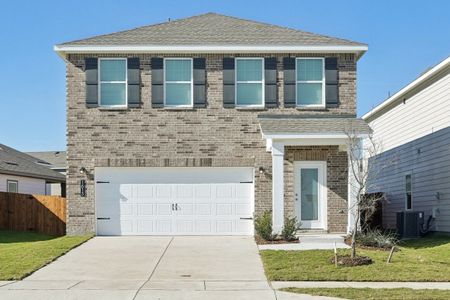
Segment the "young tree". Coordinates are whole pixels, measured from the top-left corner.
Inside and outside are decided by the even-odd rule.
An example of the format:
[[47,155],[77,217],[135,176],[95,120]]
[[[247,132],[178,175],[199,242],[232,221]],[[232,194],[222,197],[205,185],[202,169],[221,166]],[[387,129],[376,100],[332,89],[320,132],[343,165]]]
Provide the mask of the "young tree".
[[377,174],[381,171],[382,166],[375,161],[378,159],[377,155],[381,153],[381,145],[375,142],[371,134],[364,138],[350,129],[346,132],[347,140],[347,147],[349,163],[350,183],[350,192],[353,196],[354,202],[349,204],[349,210],[353,217],[353,228],[351,242],[351,258],[356,258],[356,241],[357,233],[365,224],[360,225],[361,217],[361,213],[368,215],[372,214],[376,207],[376,203],[382,199],[382,194],[371,194],[371,196],[366,195],[366,191],[369,191],[373,187],[371,178],[376,178]]

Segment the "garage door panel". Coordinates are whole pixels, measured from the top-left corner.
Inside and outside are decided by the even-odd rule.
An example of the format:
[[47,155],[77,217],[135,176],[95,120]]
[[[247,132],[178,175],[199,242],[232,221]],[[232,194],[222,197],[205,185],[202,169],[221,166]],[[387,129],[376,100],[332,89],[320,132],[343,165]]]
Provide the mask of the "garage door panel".
[[176,232],[182,234],[194,233],[194,221],[192,220],[185,220],[182,219],[174,221],[176,222]]
[[154,215],[154,213],[153,204],[137,204],[137,216],[150,216]]
[[166,199],[171,198],[172,194],[172,185],[157,185],[155,186],[156,190],[156,198],[157,200],[162,199]]
[[134,215],[134,209],[135,205],[127,203],[121,203],[120,208],[120,215],[125,216],[130,216]]
[[180,203],[182,204],[178,204],[178,209],[177,214],[185,216],[186,215],[190,216],[194,215],[194,205],[192,204],[184,203]]
[[175,186],[176,193],[175,197],[183,199],[184,198],[189,198],[189,199],[193,198],[194,192],[194,186],[192,185],[179,185]]
[[239,216],[243,216],[250,217],[252,214],[252,208],[251,204],[245,204],[237,203],[239,204],[235,204],[235,214]]
[[223,184],[225,185],[217,185],[216,188],[216,198],[219,199],[228,198],[232,198],[233,196],[233,185]]
[[232,233],[233,231],[233,221],[229,220],[218,220],[220,221],[216,221],[216,227],[217,233],[225,234],[228,233]]
[[[197,168],[184,168],[169,175],[168,168],[164,169],[164,176],[157,176],[153,168],[101,168],[100,177],[95,180],[111,183],[96,184],[96,201],[97,217],[109,217],[110,221],[97,221],[97,233],[104,235],[171,235],[175,234],[210,235],[216,234],[231,235],[247,235],[253,233],[253,222],[249,220],[241,220],[240,217],[251,217],[253,213],[253,183],[240,183],[240,181],[249,179],[248,175],[239,174],[248,169],[237,168],[234,172],[225,168],[205,168],[204,178],[200,176]],[[175,182],[180,178],[184,180],[198,181],[191,183]],[[173,182],[156,183],[152,180],[173,180]],[[225,169],[223,180],[218,174]],[[147,170],[154,176],[147,176],[143,169]],[[219,182],[228,180],[235,180],[236,177],[238,182]],[[195,176],[187,175],[192,169]],[[179,172],[186,172],[183,176],[179,177]],[[207,182],[212,178],[218,182]],[[211,175],[208,170],[213,170]]]
[[193,198],[194,196],[194,201],[200,201],[205,198],[211,198],[211,185],[205,184],[203,185],[195,185],[194,188],[194,193]]
[[140,199],[150,200],[154,198],[154,185],[152,184],[138,184],[137,186],[136,184],[137,192],[137,198]]
[[211,233],[212,231],[212,224],[211,220],[196,220],[194,221],[195,227],[195,232],[200,233]]
[[154,233],[154,221],[152,220],[138,220],[137,223],[137,230],[136,234],[150,234]]
[[173,214],[172,205],[173,204],[161,203],[157,203],[156,206],[156,214],[162,216],[170,216]]
[[199,204],[195,204],[195,207],[194,212],[195,210],[195,215],[204,216],[210,216],[212,213],[212,204],[208,203],[197,203]]
[[172,220],[170,219],[158,219],[155,221],[156,225],[156,233],[163,234],[170,234],[173,232],[172,227]]
[[229,216],[233,214],[233,205],[228,203],[220,203],[216,204],[216,215],[219,216]]

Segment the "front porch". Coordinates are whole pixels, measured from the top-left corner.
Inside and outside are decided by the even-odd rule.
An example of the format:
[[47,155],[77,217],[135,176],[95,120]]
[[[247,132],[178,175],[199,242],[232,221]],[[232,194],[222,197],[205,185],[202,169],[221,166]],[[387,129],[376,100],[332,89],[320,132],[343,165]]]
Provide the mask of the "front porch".
[[302,224],[302,229],[322,230],[327,232],[344,233],[351,231],[352,217],[351,209],[354,205],[354,195],[351,191],[352,178],[349,169],[348,151],[347,147],[349,134],[357,134],[361,139],[371,131],[365,122],[353,117],[339,117],[272,116],[259,116],[262,135],[266,142],[266,150],[272,154],[272,205],[273,227],[274,232],[281,232],[286,217],[296,217]]

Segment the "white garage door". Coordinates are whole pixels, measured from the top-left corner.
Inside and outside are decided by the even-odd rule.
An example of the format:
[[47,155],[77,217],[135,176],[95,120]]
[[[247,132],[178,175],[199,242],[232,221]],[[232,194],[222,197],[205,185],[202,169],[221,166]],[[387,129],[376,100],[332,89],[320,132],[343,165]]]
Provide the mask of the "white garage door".
[[253,235],[253,223],[252,219],[254,205],[253,168],[95,168],[95,175],[96,187],[95,191],[97,226],[97,235]]

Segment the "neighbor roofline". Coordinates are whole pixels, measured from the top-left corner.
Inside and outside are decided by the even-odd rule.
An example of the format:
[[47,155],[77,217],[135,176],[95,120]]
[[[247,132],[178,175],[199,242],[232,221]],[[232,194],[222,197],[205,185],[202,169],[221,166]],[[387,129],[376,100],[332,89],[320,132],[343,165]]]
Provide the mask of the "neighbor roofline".
[[66,182],[65,176],[63,174],[62,177],[56,176],[49,176],[31,173],[9,170],[0,169],[0,174],[10,175],[17,176],[32,178],[39,179],[48,180],[54,182],[59,182],[63,183]]
[[450,65],[450,56],[420,76],[402,89],[368,112],[362,116],[362,119],[368,122],[368,119],[374,118],[378,114],[388,107],[401,99],[405,94],[411,91],[416,88],[429,79],[433,76],[437,74],[445,68]]
[[65,60],[68,54],[99,53],[352,53],[356,54],[358,59],[368,50],[368,46],[363,44],[359,45],[308,45],[300,46],[282,45],[278,46],[274,45],[238,45],[234,46],[216,45],[207,46],[185,45],[169,45],[157,46],[135,45],[67,45],[62,44],[54,46],[54,51]]

